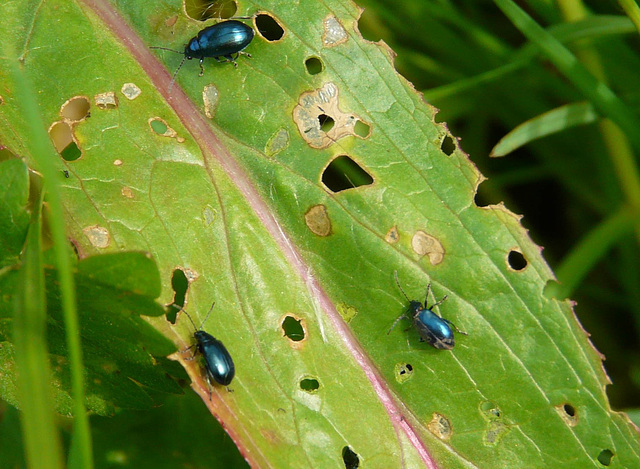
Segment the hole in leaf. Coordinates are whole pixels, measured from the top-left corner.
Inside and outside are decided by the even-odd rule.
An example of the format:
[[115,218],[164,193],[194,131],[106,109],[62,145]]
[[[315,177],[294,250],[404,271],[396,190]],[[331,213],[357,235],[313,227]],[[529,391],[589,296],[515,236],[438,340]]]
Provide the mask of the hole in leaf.
[[614,454],[611,450],[607,449],[601,451],[597,458],[598,462],[604,466],[609,466],[611,463]]
[[522,253],[517,251],[513,250],[508,254],[508,261],[509,265],[512,269],[516,271],[520,271],[527,267],[527,262]]
[[265,13],[261,13],[256,16],[255,23],[258,30],[259,34],[267,40],[271,42],[276,41],[282,38],[284,34],[284,30],[276,20],[271,16]]
[[574,427],[578,424],[579,418],[576,408],[572,405],[568,403],[553,406],[559,415],[566,424],[571,427]]
[[72,251],[74,257],[76,261],[80,259],[80,256],[77,245],[76,244],[73,240],[70,240],[70,244]]
[[161,120],[159,119],[154,119],[150,121],[150,125],[153,131],[160,135],[164,135],[167,133],[168,129],[167,125]]
[[323,64],[321,60],[317,57],[310,57],[305,61],[305,65],[307,72],[311,75],[315,75],[323,71]]
[[564,404],[563,409],[566,414],[570,417],[575,417],[576,413],[576,411],[574,407],[570,404]]
[[302,327],[301,320],[296,319],[291,316],[286,316],[282,323],[282,328],[286,337],[295,342],[303,340],[305,336],[304,332],[304,328]]
[[305,378],[300,381],[300,389],[307,392],[313,392],[318,390],[319,388],[319,383],[317,379],[309,378]]
[[343,461],[345,465],[345,469],[357,469],[359,466],[359,457],[349,446],[345,446],[342,450],[342,455]]
[[60,154],[62,158],[66,161],[74,161],[81,157],[81,152],[76,143],[72,141],[68,146],[64,148]]
[[334,127],[335,123],[334,119],[331,117],[325,114],[320,114],[318,117],[319,124],[321,129],[323,132],[327,133]]
[[556,299],[560,301],[567,299],[568,295],[559,282],[555,280],[548,280],[543,290],[543,294],[545,298],[550,299]]
[[49,129],[49,135],[57,151],[60,153],[72,142],[73,142],[73,138],[71,128],[67,123],[59,121],[54,123]]
[[226,19],[232,17],[237,11],[237,5],[235,1],[229,0],[185,0],[185,10],[188,16],[199,21],[205,21],[209,19]]
[[474,202],[477,207],[486,207],[490,205],[495,205],[500,203],[502,199],[501,198],[500,193],[496,190],[495,185],[491,185],[490,181],[486,180],[482,180],[480,184],[474,197]]
[[443,140],[441,144],[441,150],[448,156],[449,156],[455,151],[456,147],[453,140],[451,136],[447,135]]
[[373,179],[361,166],[346,155],[341,155],[336,158],[327,166],[322,175],[322,182],[330,190],[335,193],[352,188],[356,188],[365,185],[369,185],[373,183]]
[[84,119],[89,116],[90,104],[89,100],[85,97],[81,96],[77,96],[67,101],[62,107],[60,113],[63,118],[68,119],[72,121],[80,121]]
[[188,280],[184,272],[180,269],[174,269],[172,277],[172,288],[174,291],[174,295],[173,304],[169,305],[166,317],[173,324],[175,324],[177,314],[185,304],[186,295],[189,285]]
[[480,404],[480,410],[483,416],[489,421],[496,420],[501,418],[501,412],[498,406],[492,402],[488,401],[485,401]]
[[408,363],[399,363],[395,365],[395,375],[396,379],[399,383],[403,383],[407,381],[412,377],[413,371],[413,366]]
[[370,132],[370,125],[367,124],[359,120],[357,120],[354,126],[354,133],[358,136],[363,138],[367,138],[369,136]]

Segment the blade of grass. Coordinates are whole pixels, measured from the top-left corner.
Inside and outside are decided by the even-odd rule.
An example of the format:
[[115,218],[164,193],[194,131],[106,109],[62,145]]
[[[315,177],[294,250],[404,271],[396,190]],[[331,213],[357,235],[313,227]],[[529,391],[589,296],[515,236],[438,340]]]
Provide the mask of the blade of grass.
[[[502,77],[518,71],[526,67],[539,55],[540,51],[532,43],[528,43],[518,50],[509,62],[491,70],[444,85],[423,91],[428,102],[436,102],[474,89],[484,85],[496,82]],[[621,16],[600,15],[569,23],[554,25],[548,28],[550,34],[563,44],[570,43],[586,39],[591,40],[609,36],[618,36],[635,32],[633,25],[629,19]]]
[[[574,55],[548,32],[538,24],[511,0],[494,0],[494,2],[521,32],[526,36],[528,40],[537,45],[547,57],[568,80],[590,100],[596,110],[616,124],[629,140],[637,151],[640,151],[640,118],[603,83],[595,78],[578,60]],[[635,216],[636,231],[640,237],[640,175],[632,155],[627,152],[610,153],[622,189]]]
[[634,24],[638,32],[640,32],[640,9],[637,4],[635,0],[618,0],[619,4]]
[[559,299],[570,297],[576,287],[589,272],[620,239],[633,231],[633,217],[627,208],[623,207],[604,221],[584,237],[564,259],[556,270],[556,274],[559,284],[550,286],[547,293]]
[[28,233],[20,274],[20,293],[16,298],[14,321],[15,355],[18,374],[18,385],[22,414],[21,423],[26,456],[30,468],[63,468],[62,461],[60,440],[55,423],[50,382],[51,375],[46,342],[46,313],[44,271],[41,241],[42,222],[40,209],[42,201],[41,199],[34,210]]
[[597,121],[598,115],[593,108],[592,104],[588,102],[580,102],[578,103],[573,103],[559,107],[528,120],[517,126],[503,137],[499,141],[492,150],[490,157],[502,157],[523,146],[534,140],[580,125],[588,124]]
[[21,110],[29,127],[31,138],[25,142],[31,156],[45,180],[43,191],[47,194],[47,200],[50,211],[49,227],[52,235],[54,253],[58,269],[58,274],[65,321],[67,346],[69,354],[74,405],[74,429],[73,436],[79,449],[78,467],[89,469],[93,467],[92,449],[88,418],[85,407],[85,396],[83,380],[83,365],[75,292],[75,287],[70,258],[70,250],[64,226],[64,217],[56,171],[52,163],[55,153],[46,133],[44,124],[38,111],[38,106],[34,98],[34,93],[28,77],[23,74],[19,66],[20,62],[13,50],[4,50],[6,57],[12,57],[9,73],[16,93],[16,102],[21,104]]

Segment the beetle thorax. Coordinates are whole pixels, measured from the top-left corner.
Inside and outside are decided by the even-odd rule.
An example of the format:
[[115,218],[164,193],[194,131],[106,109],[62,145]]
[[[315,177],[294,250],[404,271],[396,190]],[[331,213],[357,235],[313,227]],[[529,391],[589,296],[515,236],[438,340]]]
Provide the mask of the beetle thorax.
[[424,309],[425,309],[421,302],[415,300],[411,301],[410,300],[409,311],[412,317],[418,314]]

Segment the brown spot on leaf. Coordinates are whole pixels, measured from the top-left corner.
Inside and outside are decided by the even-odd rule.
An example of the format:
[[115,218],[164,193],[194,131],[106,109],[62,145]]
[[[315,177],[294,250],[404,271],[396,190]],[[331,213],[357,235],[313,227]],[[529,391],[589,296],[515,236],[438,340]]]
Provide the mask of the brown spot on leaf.
[[136,99],[141,93],[141,89],[136,85],[133,83],[124,83],[121,89],[122,94],[127,98],[127,99],[132,100]]
[[442,245],[438,239],[424,232],[419,230],[414,235],[412,239],[412,247],[414,251],[421,256],[428,256],[429,260],[432,265],[437,265],[443,261],[445,251]]
[[303,93],[300,97],[298,103],[293,112],[293,118],[303,139],[313,148],[326,148],[332,143],[343,137],[352,135],[361,138],[354,130],[356,123],[362,119],[357,116],[340,111],[338,99],[339,91],[334,83],[329,82],[319,89]]
[[127,198],[132,199],[134,198],[134,195],[132,190],[130,187],[124,186],[123,188],[122,186],[121,193],[122,195]]
[[331,222],[326,209],[325,205],[316,205],[309,209],[309,210],[305,215],[305,221],[310,230],[315,234],[323,237],[328,236],[331,232]]
[[83,229],[83,232],[87,237],[92,245],[98,248],[107,248],[110,244],[110,235],[107,229],[98,225],[92,225],[94,226],[89,226]]
[[432,433],[441,440],[445,441],[449,440],[452,434],[452,429],[451,422],[443,415],[439,413],[435,412],[432,417],[432,419],[427,425],[427,427],[431,433]]
[[344,27],[340,22],[335,16],[330,16],[324,19],[323,25],[324,29],[323,34],[323,45],[327,47],[333,47],[338,45],[347,41],[348,37],[347,33]]
[[204,86],[202,94],[204,106],[205,114],[210,120],[214,117],[219,97],[219,93],[217,87],[212,84]]
[[389,229],[389,230],[385,236],[385,241],[389,243],[390,244],[394,244],[398,242],[399,238],[399,234],[397,228],[398,227],[394,225],[393,227]]
[[99,109],[113,109],[117,108],[118,104],[117,97],[113,91],[108,91],[110,92],[101,93],[94,95],[94,101],[96,105]]

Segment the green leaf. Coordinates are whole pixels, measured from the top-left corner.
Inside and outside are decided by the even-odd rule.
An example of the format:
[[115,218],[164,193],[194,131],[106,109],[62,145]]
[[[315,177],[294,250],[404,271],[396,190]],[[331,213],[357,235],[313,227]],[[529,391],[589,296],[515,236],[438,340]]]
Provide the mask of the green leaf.
[[[157,404],[156,393],[180,393],[181,389],[174,381],[166,376],[167,368],[157,366],[158,358],[174,352],[176,347],[138,315],[161,316],[165,312],[151,297],[134,291],[128,283],[131,278],[143,278],[142,282],[130,282],[136,288],[146,284],[147,291],[158,292],[158,272],[152,260],[142,253],[114,253],[84,259],[79,263],[76,278],[78,290],[78,307],[84,355],[87,405],[92,411],[102,415],[113,414],[115,408],[147,408]],[[46,273],[47,304],[49,317],[47,335],[51,360],[54,364],[53,380],[56,385],[56,408],[62,415],[72,415],[69,381],[68,354],[56,272],[50,269]],[[11,271],[0,277],[0,289],[8,302],[3,304],[1,336],[8,337],[13,314],[9,308],[11,296],[17,287],[17,274]],[[7,375],[3,382],[2,397],[14,405],[20,406],[11,385],[14,381],[12,343],[4,342],[5,357],[4,366]],[[127,272],[119,278],[115,275],[118,271]],[[173,376],[181,374],[172,371]]]
[[[99,284],[107,288],[112,288],[116,290],[126,290],[151,298],[155,298],[160,295],[160,276],[155,263],[146,253],[138,252],[128,252],[126,253],[116,253],[90,257],[80,261],[78,265],[78,272],[83,276],[87,283],[95,285]],[[152,303],[147,310],[139,313],[148,316],[157,316],[164,314],[164,310],[158,307],[156,303]]]
[[188,393],[183,396],[171,396],[159,407],[150,410],[121,412],[112,418],[95,417],[91,420],[94,439],[97,467],[112,467],[125,464],[129,467],[152,467],[156,469],[172,469],[178,467],[235,468],[248,467],[233,442],[208,412],[206,407],[195,393]]
[[539,138],[563,131],[578,125],[583,125],[595,122],[599,118],[590,102],[581,102],[562,106],[531,119],[519,125],[508,133],[496,144],[491,153],[491,157],[502,157],[527,144]]
[[22,160],[13,159],[0,162],[0,268],[17,263],[19,255],[23,248],[28,226],[29,216],[26,210],[29,193],[29,185],[26,165]]
[[[81,10],[70,2],[54,1],[35,6],[23,70],[38,84],[57,83],[56,92],[38,95],[40,111],[49,125],[61,120],[60,108],[73,98],[88,102],[91,117],[80,116],[72,128],[82,156],[72,162],[60,157],[55,164],[71,173],[62,188],[69,234],[81,258],[98,253],[149,251],[158,264],[162,286],[159,302],[174,303],[173,276],[180,269],[189,281],[184,306],[198,326],[215,299],[215,310],[202,328],[224,342],[236,362],[236,377],[228,389],[206,386],[200,364],[187,352],[178,355],[197,391],[252,465],[283,467],[342,466],[349,447],[363,464],[387,467],[423,465],[497,467],[591,467],[608,450],[622,467],[638,465],[638,436],[627,420],[608,407],[601,358],[574,317],[570,302],[546,298],[542,290],[554,276],[517,217],[501,206],[476,207],[473,196],[482,177],[458,146],[446,152],[440,148],[449,135],[445,125],[435,123],[435,112],[394,69],[387,48],[363,40],[355,28],[359,12],[352,3],[258,2],[243,4],[238,14],[263,13],[274,18],[286,34],[272,42],[259,33],[236,68],[207,58],[204,77],[199,77],[197,63],[186,61],[169,93],[171,75],[182,59],[179,55],[148,50],[148,45],[179,48],[206,25],[185,17],[180,2],[84,2]],[[421,299],[429,282],[436,298],[449,297],[436,311],[465,331],[452,351],[438,351],[420,342],[416,330],[386,332],[407,306],[392,277],[395,269],[410,299]],[[338,191],[324,176],[332,160],[345,154],[374,180],[371,184]],[[148,320],[181,350],[193,344],[193,326],[179,314],[174,326],[159,316]],[[322,72],[311,74],[304,64],[313,57],[322,61]],[[287,334],[283,322],[299,322],[303,333]],[[14,116],[13,134],[26,138],[20,116]],[[16,104],[8,97],[0,112],[10,117]],[[125,397],[135,403],[143,400],[132,392]],[[18,146],[2,128],[0,137]],[[520,253],[524,267],[512,262]],[[116,344],[127,351],[127,339]]]

